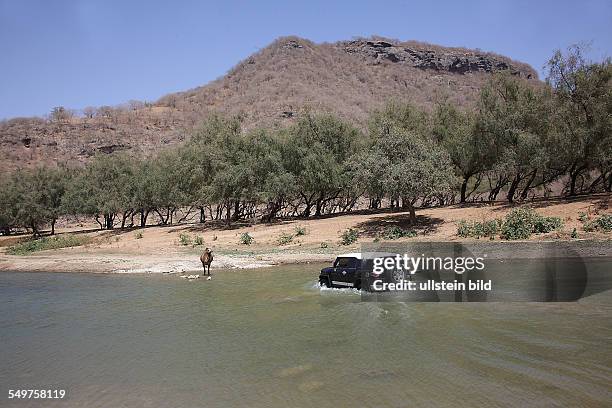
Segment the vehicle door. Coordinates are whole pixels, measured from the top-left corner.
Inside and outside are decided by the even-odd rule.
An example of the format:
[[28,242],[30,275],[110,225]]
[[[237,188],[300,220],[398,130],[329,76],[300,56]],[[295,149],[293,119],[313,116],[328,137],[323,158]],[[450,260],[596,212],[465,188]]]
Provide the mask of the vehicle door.
[[351,287],[354,285],[355,279],[357,272],[357,259],[348,257],[338,257],[334,263],[334,268],[331,274],[332,285],[337,286],[347,287]]

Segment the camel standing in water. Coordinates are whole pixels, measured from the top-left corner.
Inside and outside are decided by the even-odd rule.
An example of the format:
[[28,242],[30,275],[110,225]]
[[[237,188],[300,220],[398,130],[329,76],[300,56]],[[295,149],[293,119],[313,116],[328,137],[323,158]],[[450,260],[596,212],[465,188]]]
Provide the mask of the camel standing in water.
[[208,248],[206,248],[202,254],[200,258],[201,261],[204,269],[204,273],[203,276],[206,275],[207,269],[208,266],[208,274],[210,277],[210,266],[213,260],[213,258],[212,251]]

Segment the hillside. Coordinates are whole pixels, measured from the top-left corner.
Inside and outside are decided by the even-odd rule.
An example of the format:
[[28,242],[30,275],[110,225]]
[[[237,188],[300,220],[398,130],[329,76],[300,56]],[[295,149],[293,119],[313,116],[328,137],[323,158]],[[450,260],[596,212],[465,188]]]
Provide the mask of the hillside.
[[531,80],[537,80],[537,73],[527,65],[495,54],[459,48],[450,48],[415,42],[402,42],[380,38],[364,39],[318,44],[296,37],[284,37],[239,63],[226,75],[202,87],[167,95],[152,103],[131,102],[123,106],[88,108],[78,115],[64,115],[48,118],[17,118],[0,122],[0,171],[44,163],[83,163],[97,153],[109,153],[120,150],[128,150],[138,155],[146,155],[183,140],[192,128],[213,112],[241,116],[245,127],[287,125],[306,110],[332,112],[362,127],[369,112],[381,106],[390,99],[408,100],[429,109],[436,101],[444,98],[463,106],[471,106],[475,101],[479,89],[493,71],[507,71]]

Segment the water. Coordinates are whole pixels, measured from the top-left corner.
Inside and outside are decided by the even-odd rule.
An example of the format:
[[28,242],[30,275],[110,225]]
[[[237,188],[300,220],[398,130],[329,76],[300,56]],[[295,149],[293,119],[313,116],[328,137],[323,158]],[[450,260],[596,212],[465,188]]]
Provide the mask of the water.
[[[361,303],[359,294],[350,290],[320,290],[315,283],[319,266],[309,265],[216,273],[212,281],[188,281],[172,276],[121,276],[80,274],[0,273],[0,406],[117,407],[332,407],[590,406],[597,407],[612,404],[609,380],[612,376],[612,291],[606,291],[574,303]],[[8,388],[67,388],[69,398],[60,402],[8,401]]]

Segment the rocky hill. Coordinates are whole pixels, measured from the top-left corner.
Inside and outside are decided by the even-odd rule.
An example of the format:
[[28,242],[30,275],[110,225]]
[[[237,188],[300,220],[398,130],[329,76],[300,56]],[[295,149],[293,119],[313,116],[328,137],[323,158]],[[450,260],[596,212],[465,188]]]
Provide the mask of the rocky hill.
[[0,122],[0,170],[53,162],[83,163],[97,153],[109,153],[120,150],[128,150],[138,155],[145,155],[185,139],[193,128],[211,113],[218,113],[242,116],[245,127],[289,125],[306,110],[332,112],[362,127],[369,113],[391,99],[406,100],[430,109],[436,101],[445,98],[464,106],[473,105],[480,88],[492,72],[507,71],[530,80],[537,80],[537,74],[530,66],[495,54],[459,48],[450,48],[416,42],[403,42],[381,38],[375,38],[318,44],[296,37],[284,37],[239,63],[223,77],[201,87],[164,96],[154,103],[132,102],[123,106],[85,109],[77,115],[54,115],[49,118],[18,118]]

